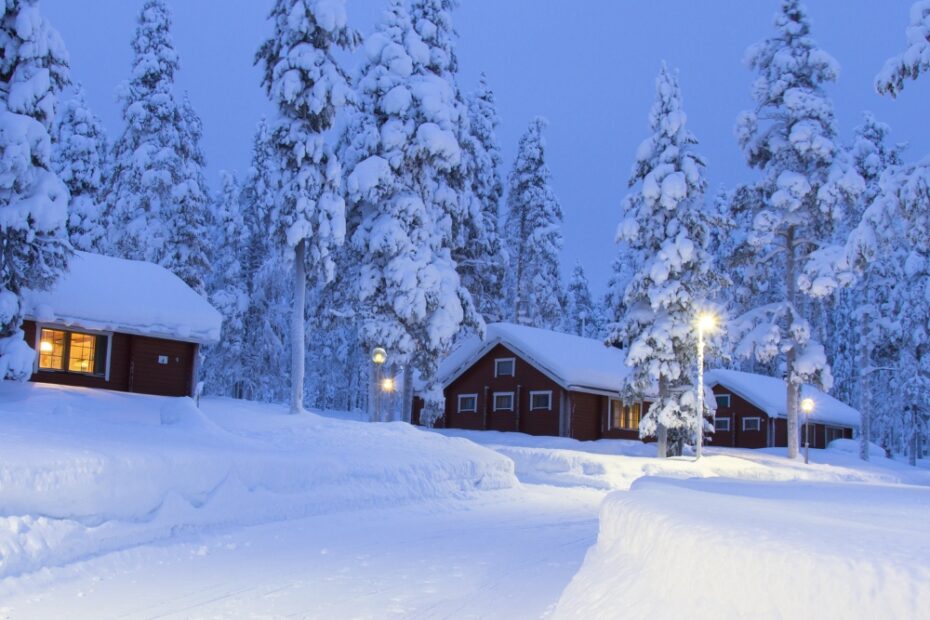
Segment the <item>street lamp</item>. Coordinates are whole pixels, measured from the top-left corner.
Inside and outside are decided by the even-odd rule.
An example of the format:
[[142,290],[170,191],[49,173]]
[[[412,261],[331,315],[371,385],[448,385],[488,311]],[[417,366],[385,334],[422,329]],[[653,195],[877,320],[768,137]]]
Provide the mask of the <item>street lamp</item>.
[[395,388],[395,380],[391,377],[386,377],[381,380],[381,390],[386,393],[390,393],[394,392]]
[[800,403],[800,407],[805,416],[805,464],[809,463],[810,431],[810,416],[813,412],[815,407],[815,403],[813,399],[809,398],[803,398]]
[[371,368],[369,398],[369,416],[371,421],[380,421],[381,417],[381,400],[379,387],[381,383],[381,370],[388,357],[385,349],[381,347],[374,347],[371,351],[370,357],[372,364]]
[[704,351],[705,347],[704,336],[706,332],[714,331],[717,327],[717,319],[712,313],[704,312],[697,316],[696,325],[698,334],[697,355],[697,366],[698,370],[697,387],[696,420],[696,440],[695,451],[696,459],[700,459],[702,455],[703,441],[704,382]]

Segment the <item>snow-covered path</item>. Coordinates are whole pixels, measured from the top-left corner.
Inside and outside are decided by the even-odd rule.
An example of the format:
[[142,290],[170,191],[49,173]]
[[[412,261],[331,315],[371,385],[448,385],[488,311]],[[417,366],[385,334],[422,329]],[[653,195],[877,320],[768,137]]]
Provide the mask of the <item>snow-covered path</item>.
[[597,508],[604,494],[591,490],[529,485],[520,488],[486,493],[480,500],[433,502],[390,509],[353,511],[177,538],[165,543],[138,547],[0,582],[0,618],[54,618],[66,611],[71,619],[211,618],[539,618],[552,608],[578,568],[597,535]]

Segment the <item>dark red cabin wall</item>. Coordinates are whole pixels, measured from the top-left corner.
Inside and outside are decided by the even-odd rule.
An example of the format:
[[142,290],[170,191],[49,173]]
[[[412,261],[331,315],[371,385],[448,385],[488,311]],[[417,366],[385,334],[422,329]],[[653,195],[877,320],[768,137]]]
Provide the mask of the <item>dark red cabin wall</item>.
[[[730,394],[730,407],[718,407],[716,417],[720,418],[726,416],[730,418],[731,432],[716,432],[711,436],[710,445],[715,446],[750,448],[759,448],[766,447],[769,427],[769,417],[763,411],[722,385],[717,385],[713,387],[714,394]],[[743,419],[747,417],[760,417],[760,431],[742,431]]]
[[572,438],[580,440],[594,440],[600,438],[601,414],[604,407],[605,397],[591,394],[576,392],[568,392],[568,403],[570,414],[570,434]]
[[[561,389],[555,382],[503,345],[497,345],[465,371],[445,389],[445,426],[452,428],[516,431],[537,435],[559,435],[559,404],[561,400]],[[529,411],[529,392],[552,390],[552,408],[548,411]],[[493,412],[493,392],[514,392],[516,412]],[[494,377],[494,360],[498,358],[515,358],[515,377]],[[459,394],[478,394],[478,411],[474,413],[457,413],[458,399]]]
[[[186,396],[191,394],[192,375],[197,345],[184,342],[114,333],[112,337],[110,356],[110,381],[102,377],[63,372],[39,371],[32,375],[31,380],[37,382],[172,396]],[[33,321],[24,321],[23,327],[26,341],[31,347],[35,345],[36,325]],[[158,355],[168,355],[168,364],[158,364]]]

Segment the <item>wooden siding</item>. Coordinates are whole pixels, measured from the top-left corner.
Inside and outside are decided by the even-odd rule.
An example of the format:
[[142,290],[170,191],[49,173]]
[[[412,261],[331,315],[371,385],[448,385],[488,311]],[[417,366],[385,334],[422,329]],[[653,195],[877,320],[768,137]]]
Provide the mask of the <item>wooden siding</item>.
[[[445,412],[443,423],[444,427],[481,430],[515,431],[535,435],[559,435],[559,414],[562,392],[559,385],[503,345],[497,345],[453,381],[445,390]],[[530,391],[552,391],[551,409],[530,411]],[[514,392],[514,411],[493,411],[493,396],[495,392]],[[494,360],[499,358],[515,358],[514,377],[494,377]],[[458,395],[477,394],[477,412],[458,413]]]
[[[115,333],[111,337],[109,382],[105,377],[65,372],[40,370],[32,375],[31,380],[37,382],[172,396],[186,396],[191,394],[193,366],[198,345],[184,342]],[[34,321],[24,321],[23,327],[26,341],[31,347],[35,347],[36,325]],[[167,356],[168,364],[158,364],[159,355]],[[67,327],[51,325],[51,328],[69,330]]]
[[568,404],[570,408],[570,433],[572,438],[580,440],[594,440],[601,437],[600,429],[601,413],[605,397],[591,394],[576,392],[569,392]]
[[[770,428],[768,415],[756,406],[731,391],[722,385],[717,385],[712,388],[715,395],[730,395],[730,407],[717,406],[716,419],[726,417],[730,419],[730,432],[717,431],[709,436],[708,445],[715,446],[751,448],[767,448]],[[760,417],[760,429],[756,431],[743,431],[743,418]],[[778,431],[776,426],[776,439],[778,436]]]

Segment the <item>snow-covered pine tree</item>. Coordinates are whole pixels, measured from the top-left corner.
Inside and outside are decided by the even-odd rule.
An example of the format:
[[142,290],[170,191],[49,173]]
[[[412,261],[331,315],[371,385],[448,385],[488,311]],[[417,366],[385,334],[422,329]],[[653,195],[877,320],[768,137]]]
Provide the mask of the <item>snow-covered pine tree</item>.
[[509,179],[505,231],[510,264],[507,276],[507,292],[512,320],[516,323],[554,330],[562,323],[562,291],[560,273],[560,252],[562,248],[562,209],[551,188],[551,175],[545,159],[545,142],[542,133],[548,122],[540,116],[532,121],[520,140],[516,157]]
[[68,231],[71,244],[76,250],[97,251],[100,242],[106,235],[101,198],[103,182],[108,164],[108,146],[104,128],[99,118],[88,109],[82,87],[76,84],[74,96],[64,103],[58,117],[52,156],[54,169],[67,186],[71,197],[68,220]]
[[210,197],[204,174],[205,160],[200,145],[202,134],[202,123],[185,94],[181,107],[181,121],[178,138],[179,158],[169,209],[168,236],[165,255],[161,263],[201,295],[206,295],[205,280],[211,271],[208,242],[212,216],[210,212]]
[[756,267],[782,270],[785,276],[775,302],[749,310],[730,325],[738,356],[754,355],[762,363],[784,355],[786,382],[788,458],[796,458],[799,444],[798,414],[800,385],[809,382],[829,389],[833,383],[823,346],[813,338],[809,316],[810,304],[803,301],[798,292],[798,272],[812,252],[832,239],[835,221],[841,217],[844,204],[854,199],[863,182],[844,158],[842,149],[837,145],[832,105],[822,85],[835,80],[838,69],[836,61],[812,41],[807,13],[798,0],[784,0],[775,18],[776,35],[749,48],[746,63],[760,74],[752,89],[757,109],[742,114],[737,123],[737,136],[750,166],[759,170],[763,176],[757,185],[762,202],[754,208],[753,229],[747,242],[756,251],[747,257]]
[[404,366],[403,412],[410,411],[414,368],[428,382],[426,423],[441,411],[442,395],[434,377],[438,363],[464,326],[482,333],[483,324],[466,289],[462,285],[451,255],[449,201],[459,200],[448,183],[447,173],[461,165],[461,154],[455,127],[448,119],[454,103],[448,83],[429,68],[443,52],[421,41],[401,0],[394,0],[374,33],[366,39],[367,58],[358,81],[359,108],[346,134],[345,158],[349,169],[350,229],[359,267],[358,293],[362,308],[361,340],[366,347],[381,346],[387,349],[392,360]]
[[266,121],[262,120],[258,125],[253,142],[252,160],[247,180],[242,191],[243,222],[247,232],[246,246],[242,265],[245,277],[248,303],[243,320],[243,393],[246,398],[267,401],[281,401],[287,398],[287,381],[289,366],[288,316],[290,316],[292,287],[288,286],[288,271],[282,248],[272,243],[272,225],[270,218],[280,186],[280,172],[271,130]]
[[507,260],[500,232],[500,211],[503,186],[501,175],[501,155],[496,133],[499,122],[493,93],[487,82],[486,76],[482,73],[477,90],[468,101],[470,131],[463,142],[466,155],[466,173],[473,201],[470,205],[465,243],[456,258],[462,282],[471,293],[479,312],[487,322],[502,321],[505,316],[502,293]]
[[697,417],[693,369],[696,361],[697,335],[694,327],[697,316],[713,298],[720,281],[707,248],[716,219],[705,203],[704,159],[695,151],[697,140],[685,126],[686,122],[677,77],[663,64],[656,80],[656,99],[648,118],[653,134],[639,145],[629,184],[633,190],[624,200],[616,239],[629,245],[636,271],[626,288],[623,302],[625,311],[618,322],[610,326],[606,344],[627,348],[627,364],[632,367],[622,391],[625,397],[641,399],[658,388],[658,396],[642,419],[640,429],[641,437],[657,436],[658,457],[663,458],[668,454],[668,430],[679,429],[689,437],[695,429]]
[[345,205],[343,196],[341,164],[326,141],[338,113],[351,101],[351,88],[347,76],[334,57],[335,48],[348,48],[355,44],[355,35],[348,27],[344,0],[277,0],[269,16],[275,33],[260,46],[255,59],[263,71],[262,83],[270,100],[277,106],[279,117],[273,133],[282,172],[281,187],[270,218],[276,245],[290,249],[293,263],[293,312],[291,322],[291,412],[302,412],[305,366],[305,322],[307,267],[322,281],[331,281],[334,272],[333,249],[343,243],[345,232]]
[[173,94],[174,77],[179,68],[179,59],[170,35],[171,19],[169,11],[163,0],[147,0],[141,10],[132,44],[133,58],[130,80],[119,87],[118,96],[121,101],[125,128],[113,145],[111,176],[105,190],[105,214],[109,236],[106,242],[107,253],[127,258],[160,263],[167,252],[173,201],[172,193],[180,166],[179,157],[181,113]]
[[207,286],[210,302],[223,315],[223,326],[220,342],[204,351],[203,374],[206,388],[210,393],[239,398],[243,397],[243,384],[246,371],[243,353],[244,318],[248,305],[248,277],[243,264],[246,257],[249,232],[245,225],[242,210],[242,190],[235,174],[221,170],[220,191],[215,201],[210,232],[211,252],[211,271]]
[[[930,165],[923,161],[882,178],[880,195],[866,213],[859,239],[866,239],[875,234],[907,248],[902,267],[903,276],[895,289],[902,332],[908,336],[902,343],[895,385],[901,390],[909,463],[915,466],[930,433],[930,303],[930,219],[927,215],[927,206],[930,202]],[[876,87],[879,93],[895,96],[901,92],[907,78],[914,79],[930,70],[930,2],[922,0],[912,6],[907,34],[908,47],[902,54],[887,61],[876,79]],[[896,222],[898,227],[868,225],[868,221],[879,222]],[[859,262],[874,257],[875,253],[863,252]]]
[[599,306],[594,303],[583,267],[580,263],[576,263],[568,284],[565,297],[564,322],[562,327],[565,332],[588,338],[599,338],[602,327],[602,318]]
[[50,134],[55,118],[58,95],[68,82],[68,55],[60,36],[41,15],[35,0],[7,0],[0,22],[0,127],[0,379],[25,380],[31,375],[35,353],[23,340],[21,294],[24,288],[41,289],[50,285],[66,267],[70,248],[67,238],[67,208],[69,197],[67,188],[53,170]]

